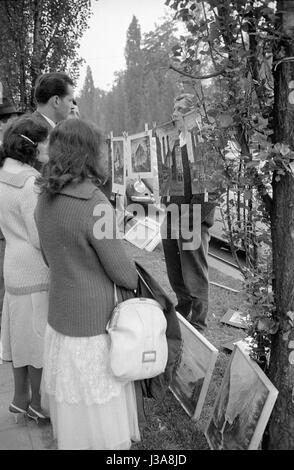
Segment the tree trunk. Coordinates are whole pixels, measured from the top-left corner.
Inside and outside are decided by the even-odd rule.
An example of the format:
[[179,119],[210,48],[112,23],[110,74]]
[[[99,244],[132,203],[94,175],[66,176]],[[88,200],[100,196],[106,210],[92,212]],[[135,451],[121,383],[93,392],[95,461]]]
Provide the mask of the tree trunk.
[[[280,329],[273,339],[271,352],[269,376],[279,393],[268,427],[268,448],[278,450],[294,450],[294,312],[294,287],[294,177],[288,172],[280,181],[276,181],[276,173],[273,179],[273,200],[272,223],[273,258],[274,281],[273,283],[276,307],[276,314],[280,324]],[[274,137],[276,142],[282,142],[290,146],[294,151],[294,105],[289,103],[288,97],[290,90],[288,84],[294,80],[294,45],[293,41],[294,25],[294,1],[277,1],[277,7],[279,14],[278,26],[283,35],[275,52],[275,60],[280,61],[283,56],[283,61],[274,65],[275,94],[274,113],[275,119],[274,128],[275,132]]]
[[41,46],[40,42],[41,26],[41,18],[43,6],[43,0],[34,0],[32,12],[33,12],[33,47],[31,61],[30,73],[31,85],[32,85],[29,103],[31,110],[33,110],[35,106],[34,97],[34,90],[37,77],[41,73],[40,68],[40,56]]

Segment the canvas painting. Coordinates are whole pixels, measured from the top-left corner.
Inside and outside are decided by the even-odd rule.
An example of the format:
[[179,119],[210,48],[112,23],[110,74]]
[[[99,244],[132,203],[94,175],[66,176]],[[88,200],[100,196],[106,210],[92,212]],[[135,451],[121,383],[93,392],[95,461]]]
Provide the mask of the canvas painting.
[[124,237],[127,241],[141,249],[145,249],[151,252],[160,241],[160,227],[159,223],[155,221],[148,217],[143,218],[145,219],[140,219],[125,233]]
[[159,174],[159,194],[162,196],[177,196],[184,195],[184,178],[181,151],[179,143],[179,132],[173,120],[156,127],[155,131],[157,138],[157,150]]
[[126,178],[126,162],[125,139],[122,137],[111,137],[111,150],[112,172],[112,192],[118,194],[123,195],[125,194]]
[[201,134],[201,124],[195,110],[184,115],[183,119],[185,130],[187,149],[190,167],[192,190],[192,194],[200,194],[213,191],[217,189],[218,173],[222,168],[222,161],[211,143],[203,141]]
[[128,146],[129,148],[128,153],[129,157],[128,172],[128,176],[132,178],[138,178],[139,176],[142,178],[153,178],[153,164],[156,160],[156,145],[152,137],[152,131],[146,131],[141,133],[129,136],[128,139]]
[[176,367],[173,380],[170,389],[190,417],[195,420],[199,418],[201,413],[204,402],[212,375],[218,353],[218,350],[186,320],[177,312],[180,325],[182,340],[182,347],[181,356]]
[[231,309],[228,309],[228,310],[225,314],[221,319],[220,321],[223,323],[228,324],[228,325],[243,329],[247,329],[248,327],[249,320],[250,320],[248,315],[247,314],[240,311],[235,310]]
[[259,366],[251,359],[240,343],[237,343],[232,354],[230,361],[224,375],[220,390],[216,400],[213,412],[205,433],[208,442],[212,450],[251,450],[258,449],[264,431],[278,394],[278,391],[263,372]]

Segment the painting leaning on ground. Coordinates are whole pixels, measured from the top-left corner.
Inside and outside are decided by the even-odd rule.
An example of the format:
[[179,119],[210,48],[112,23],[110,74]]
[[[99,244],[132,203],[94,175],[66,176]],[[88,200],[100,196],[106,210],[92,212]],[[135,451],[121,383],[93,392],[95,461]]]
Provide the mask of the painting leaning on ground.
[[212,417],[205,433],[211,448],[215,450],[252,450],[258,448],[264,430],[271,411],[278,393],[275,388],[257,365],[252,366],[253,363],[240,348],[236,345],[230,362],[224,376],[219,394],[216,401]]

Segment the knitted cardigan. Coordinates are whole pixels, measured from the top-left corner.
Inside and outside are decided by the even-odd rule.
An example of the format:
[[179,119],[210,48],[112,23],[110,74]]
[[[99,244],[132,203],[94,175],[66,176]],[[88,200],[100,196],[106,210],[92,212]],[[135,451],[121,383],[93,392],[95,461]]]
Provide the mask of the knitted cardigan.
[[27,165],[23,165],[15,161],[11,163],[21,170],[17,173],[13,173],[0,168],[0,228],[6,240],[6,246],[4,260],[4,282],[6,291],[11,294],[18,295],[23,295],[41,291],[48,290],[49,286],[49,272],[48,268],[45,264],[41,254],[38,234],[34,218],[34,212],[37,202],[38,194],[34,186],[36,177],[40,174],[33,168],[31,168]]
[[106,209],[108,216],[107,221],[114,224],[114,233],[116,228],[114,210],[102,191],[89,180],[75,185],[71,183],[66,186],[57,195],[51,196],[44,192],[40,195],[35,214],[43,255],[50,269],[49,307],[48,322],[53,329],[67,336],[83,337],[96,335],[105,333],[105,327],[114,307],[114,282],[118,286],[132,290],[136,289],[138,279],[134,263],[127,257],[122,240],[115,237],[111,239],[106,238],[98,239],[96,230],[99,223],[98,209]]

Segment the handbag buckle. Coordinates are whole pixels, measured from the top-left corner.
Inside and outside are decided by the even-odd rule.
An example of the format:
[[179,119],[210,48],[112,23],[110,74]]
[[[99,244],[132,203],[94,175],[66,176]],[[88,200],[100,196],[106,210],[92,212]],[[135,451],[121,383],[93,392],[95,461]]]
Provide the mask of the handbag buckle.
[[152,351],[144,351],[142,354],[142,361],[143,363],[150,362],[155,362],[156,360],[156,351],[154,350],[150,350]]

